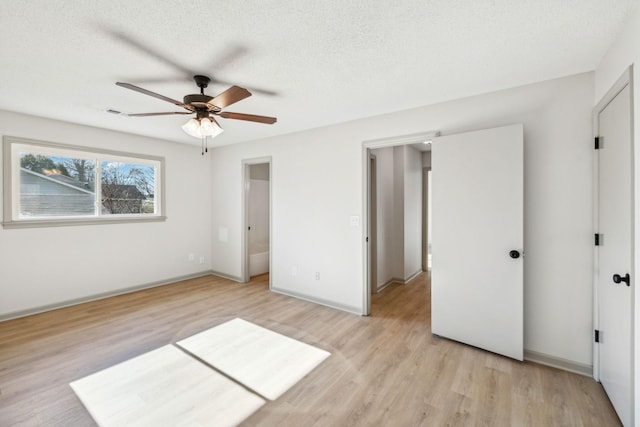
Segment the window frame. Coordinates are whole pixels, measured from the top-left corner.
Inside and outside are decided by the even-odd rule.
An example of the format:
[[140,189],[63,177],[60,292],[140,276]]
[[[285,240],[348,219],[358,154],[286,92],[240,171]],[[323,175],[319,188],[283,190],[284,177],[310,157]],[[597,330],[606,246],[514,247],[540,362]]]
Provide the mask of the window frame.
[[[3,217],[2,224],[3,228],[24,228],[127,223],[166,221],[165,192],[165,158],[157,156],[56,143],[4,135],[3,140],[2,160],[3,168]],[[96,161],[95,171],[97,182],[95,191],[96,207],[94,214],[78,216],[20,217],[19,213],[20,183],[20,167],[19,158],[20,152],[26,152],[36,154],[84,158]],[[105,161],[155,166],[155,188],[154,195],[155,213],[123,214],[101,214],[101,164]]]

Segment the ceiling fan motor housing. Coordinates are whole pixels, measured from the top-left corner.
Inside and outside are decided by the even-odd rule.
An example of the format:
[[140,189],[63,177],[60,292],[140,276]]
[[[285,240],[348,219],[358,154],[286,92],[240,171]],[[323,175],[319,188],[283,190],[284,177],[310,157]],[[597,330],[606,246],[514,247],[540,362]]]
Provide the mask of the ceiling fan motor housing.
[[199,121],[200,120],[204,118],[212,118],[209,111],[205,109],[196,109],[196,117]]
[[196,110],[200,109],[204,109],[207,111],[217,112],[221,111],[221,108],[209,103],[213,98],[213,97],[207,95],[199,94],[190,94],[192,95],[187,95],[183,98],[184,104],[193,106]]

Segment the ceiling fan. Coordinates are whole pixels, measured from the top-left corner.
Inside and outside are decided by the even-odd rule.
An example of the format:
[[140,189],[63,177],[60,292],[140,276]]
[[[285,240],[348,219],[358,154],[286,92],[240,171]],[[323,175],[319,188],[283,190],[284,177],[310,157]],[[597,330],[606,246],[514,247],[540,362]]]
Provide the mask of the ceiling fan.
[[191,94],[184,96],[183,102],[164,96],[129,83],[117,82],[116,85],[163,100],[184,108],[186,111],[127,114],[114,110],[108,110],[108,112],[132,117],[139,117],[169,115],[187,115],[195,113],[195,117],[189,120],[182,128],[188,134],[195,137],[204,139],[209,136],[214,137],[220,134],[223,130],[214,117],[216,116],[228,119],[242,120],[267,124],[274,124],[278,119],[271,117],[233,112],[221,111],[225,108],[252,95],[248,90],[238,86],[232,86],[215,97],[204,94],[204,90],[212,80],[208,77],[203,75],[194,75],[194,81],[200,89],[200,94]]

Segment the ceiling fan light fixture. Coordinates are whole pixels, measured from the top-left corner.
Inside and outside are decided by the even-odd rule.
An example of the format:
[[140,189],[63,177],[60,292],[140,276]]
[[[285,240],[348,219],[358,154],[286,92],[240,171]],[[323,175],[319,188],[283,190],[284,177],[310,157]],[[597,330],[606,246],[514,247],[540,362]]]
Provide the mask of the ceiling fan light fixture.
[[217,136],[223,132],[223,129],[210,119],[205,117],[201,119],[192,118],[186,123],[181,128],[189,135],[196,138],[212,137],[212,138]]
[[194,118],[192,118],[182,126],[182,129],[189,135],[194,137],[199,138],[201,137],[200,130],[200,124],[198,120]]
[[205,117],[205,118],[200,119],[200,127],[201,133],[205,135],[209,135],[213,130],[213,125],[210,119]]
[[200,120],[200,131],[203,136],[209,136],[213,137],[217,136],[223,132],[223,129],[219,125],[208,118],[205,117]]

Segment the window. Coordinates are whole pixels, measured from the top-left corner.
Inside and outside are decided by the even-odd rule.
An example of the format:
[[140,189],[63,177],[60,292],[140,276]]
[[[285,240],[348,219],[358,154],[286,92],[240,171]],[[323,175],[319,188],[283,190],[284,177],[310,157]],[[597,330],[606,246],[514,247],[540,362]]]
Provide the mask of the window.
[[4,170],[4,215],[3,226],[7,228],[16,227],[49,226],[96,223],[103,223],[163,220],[163,180],[164,158],[55,144],[4,136],[3,166]]

